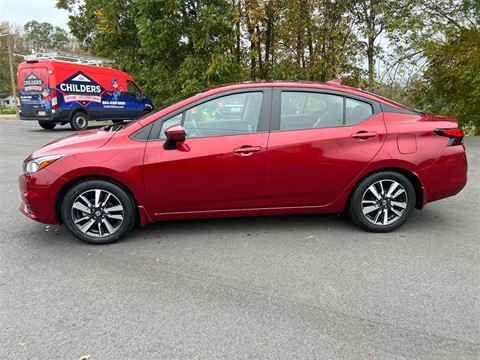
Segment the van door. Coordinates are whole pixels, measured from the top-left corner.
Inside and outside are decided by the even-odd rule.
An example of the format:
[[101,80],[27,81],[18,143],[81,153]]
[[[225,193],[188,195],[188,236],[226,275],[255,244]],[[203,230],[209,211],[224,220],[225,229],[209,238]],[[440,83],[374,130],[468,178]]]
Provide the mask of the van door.
[[125,115],[129,119],[135,119],[141,116],[141,114],[144,108],[144,93],[133,81],[127,80],[127,93],[125,94],[126,104],[125,108],[126,110]]
[[48,69],[44,67],[35,67],[33,63],[31,67],[20,67],[18,75],[18,91],[20,103],[21,117],[24,118],[36,118],[34,119],[50,118],[51,114],[51,93],[53,89],[49,88],[48,73]]

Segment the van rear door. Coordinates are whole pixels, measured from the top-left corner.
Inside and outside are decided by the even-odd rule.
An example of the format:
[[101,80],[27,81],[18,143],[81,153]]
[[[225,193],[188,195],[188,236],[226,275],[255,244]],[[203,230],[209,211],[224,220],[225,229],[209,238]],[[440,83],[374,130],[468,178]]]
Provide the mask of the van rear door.
[[48,75],[48,69],[45,67],[38,67],[33,63],[26,66],[20,66],[18,74],[18,90],[20,102],[21,118],[44,119],[50,117],[51,111],[50,112],[51,105],[50,98],[51,90],[49,86]]

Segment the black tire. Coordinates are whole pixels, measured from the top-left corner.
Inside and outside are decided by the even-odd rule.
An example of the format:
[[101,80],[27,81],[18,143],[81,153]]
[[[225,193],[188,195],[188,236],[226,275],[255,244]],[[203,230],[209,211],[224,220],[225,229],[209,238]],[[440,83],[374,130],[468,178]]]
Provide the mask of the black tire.
[[73,116],[70,122],[70,126],[75,130],[79,131],[84,130],[88,127],[88,119],[87,115],[83,112],[76,112]]
[[50,130],[56,127],[56,123],[44,121],[38,121],[39,126],[43,128],[44,129]]
[[151,112],[152,111],[148,109],[144,109],[141,113],[141,116],[139,117],[143,117],[145,116]]
[[351,218],[356,224],[370,232],[375,232],[379,233],[392,231],[402,226],[408,219],[411,215],[415,206],[416,196],[415,190],[410,180],[403,175],[393,171],[383,171],[368,176],[359,183],[353,190],[348,207],[348,213]]
[[86,243],[96,245],[108,244],[116,242],[129,233],[136,221],[136,215],[134,202],[129,194],[119,186],[111,182],[103,180],[86,180],[72,187],[66,194],[63,200],[61,208],[62,218],[65,224],[72,234],[80,240]]

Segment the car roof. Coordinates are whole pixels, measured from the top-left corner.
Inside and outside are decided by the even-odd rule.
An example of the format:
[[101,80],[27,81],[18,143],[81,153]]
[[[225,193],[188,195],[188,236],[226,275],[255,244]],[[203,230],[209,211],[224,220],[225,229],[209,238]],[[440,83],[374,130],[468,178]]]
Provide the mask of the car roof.
[[158,111],[157,116],[163,116],[184,106],[212,95],[221,94],[225,92],[245,89],[266,88],[271,87],[278,88],[307,89],[314,89],[334,91],[340,92],[347,95],[349,94],[384,103],[395,108],[410,110],[409,108],[390,100],[363,90],[338,84],[338,81],[327,83],[304,81],[295,81],[278,80],[274,81],[264,81],[246,82],[214,86],[171,104],[166,106]]
[[200,93],[206,93],[213,94],[233,90],[267,87],[294,88],[317,89],[344,92],[345,93],[350,94],[385,103],[396,108],[409,109],[405,106],[383,97],[358,88],[348,87],[350,86],[341,85],[339,80],[335,80],[324,83],[322,82],[306,81],[273,80],[275,81],[253,81],[214,86],[213,86]]

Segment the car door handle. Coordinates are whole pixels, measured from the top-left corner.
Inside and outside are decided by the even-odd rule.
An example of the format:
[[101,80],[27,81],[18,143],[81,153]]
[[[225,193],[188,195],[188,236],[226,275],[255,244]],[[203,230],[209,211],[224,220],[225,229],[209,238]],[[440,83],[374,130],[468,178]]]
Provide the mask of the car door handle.
[[376,132],[360,131],[356,133],[351,135],[352,138],[361,140],[365,140],[369,138],[376,137],[377,135],[377,133]]
[[244,145],[233,150],[233,153],[236,155],[242,156],[246,156],[250,155],[255,152],[259,152],[261,149],[261,147],[257,146]]

